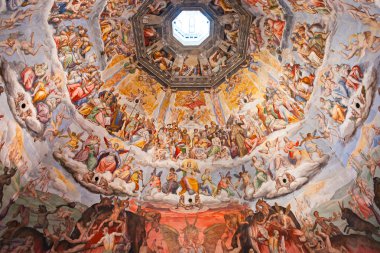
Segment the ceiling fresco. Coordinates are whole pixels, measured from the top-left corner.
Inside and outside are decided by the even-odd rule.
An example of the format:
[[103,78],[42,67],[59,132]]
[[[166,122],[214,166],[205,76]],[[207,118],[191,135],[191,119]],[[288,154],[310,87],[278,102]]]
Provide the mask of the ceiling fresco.
[[[380,1],[374,0],[0,0],[0,252],[87,252],[225,253],[344,252],[380,252],[380,81]],[[197,37],[197,15],[179,19],[184,11],[199,12],[210,27],[209,35],[190,45],[179,42],[178,36]],[[174,22],[184,22],[188,27],[175,31],[180,25]]]

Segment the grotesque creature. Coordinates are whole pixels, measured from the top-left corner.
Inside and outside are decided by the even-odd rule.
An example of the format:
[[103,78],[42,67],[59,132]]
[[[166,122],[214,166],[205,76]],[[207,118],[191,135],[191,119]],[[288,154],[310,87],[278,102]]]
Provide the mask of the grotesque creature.
[[227,227],[224,223],[214,224],[203,231],[203,244],[200,240],[201,233],[196,225],[197,217],[195,217],[194,223],[189,223],[188,217],[185,217],[186,226],[182,230],[183,238],[183,243],[179,242],[180,233],[174,228],[170,226],[164,224],[160,225],[160,230],[163,235],[164,240],[168,246],[169,252],[214,252],[217,245],[218,239],[219,241]]
[[374,184],[374,202],[379,209],[380,207],[380,179],[379,177],[375,177],[373,180]]
[[16,168],[8,169],[10,168],[4,167],[4,171],[3,175],[0,176],[0,203],[2,207],[3,194],[4,186],[6,185],[10,185],[11,183],[11,178],[16,174],[17,170]]
[[339,203],[342,215],[341,216],[342,219],[347,221],[347,223],[348,223],[344,229],[344,232],[349,233],[350,229],[360,232],[365,232],[367,235],[372,236],[373,234],[378,235],[380,235],[379,232],[379,228],[374,226],[374,225],[369,222],[362,219],[355,213],[350,209],[349,208],[345,208],[343,204]]

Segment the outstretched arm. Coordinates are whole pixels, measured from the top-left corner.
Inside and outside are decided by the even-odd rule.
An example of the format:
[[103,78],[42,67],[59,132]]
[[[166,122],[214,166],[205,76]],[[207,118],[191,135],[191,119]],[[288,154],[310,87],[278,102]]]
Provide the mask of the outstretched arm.
[[13,46],[12,48],[7,48],[9,49],[5,50],[5,53],[10,56],[11,56],[16,52],[17,48],[18,47]]
[[9,48],[9,45],[5,42],[7,41],[1,41],[0,44],[0,48]]
[[92,246],[90,247],[92,248],[96,248],[102,246],[103,243],[105,239],[105,237],[102,237],[99,242]]
[[14,203],[15,201],[12,199],[10,199],[8,203],[4,209],[2,211],[1,209],[0,216],[0,221],[4,219],[7,215],[10,208]]
[[30,38],[30,43],[31,47],[34,47],[34,32],[32,32]]
[[317,221],[315,221],[313,227],[312,226],[312,230],[313,232],[316,228],[318,224]]
[[65,207],[74,208],[75,206],[75,202],[71,202],[67,204],[64,204],[56,206],[56,209],[53,211],[47,212],[48,215],[56,213],[60,208]]
[[121,236],[123,236],[123,233],[113,232],[112,235],[120,237]]
[[[343,51],[339,51],[340,54],[347,60],[348,60],[355,56],[355,55],[359,50],[358,48],[354,48],[354,50],[353,48],[349,54],[344,53]],[[345,49],[346,50],[348,50],[347,46]]]

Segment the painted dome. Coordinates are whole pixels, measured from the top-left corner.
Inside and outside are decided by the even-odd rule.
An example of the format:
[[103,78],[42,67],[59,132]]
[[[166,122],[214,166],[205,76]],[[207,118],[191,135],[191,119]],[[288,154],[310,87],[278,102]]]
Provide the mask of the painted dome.
[[0,138],[1,218],[4,232],[0,238],[0,249],[18,252],[326,252],[380,252],[378,228],[380,222],[379,181],[380,88],[378,79],[380,42],[379,26],[380,4],[375,0],[297,0],[46,0],[2,0],[0,4]]

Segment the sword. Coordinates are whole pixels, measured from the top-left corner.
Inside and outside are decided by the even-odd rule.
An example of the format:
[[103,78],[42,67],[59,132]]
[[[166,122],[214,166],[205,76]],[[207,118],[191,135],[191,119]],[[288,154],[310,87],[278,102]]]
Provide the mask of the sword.
[[145,186],[142,178],[141,182],[142,180],[142,188],[141,193],[143,193],[143,192],[148,185],[149,181]]
[[[240,197],[238,198],[242,198],[242,197],[238,191],[233,187],[232,186],[233,192],[234,192]],[[228,187],[229,189],[231,188],[229,187]]]

